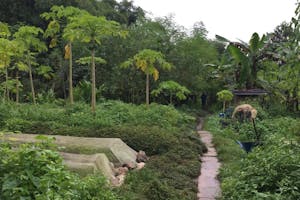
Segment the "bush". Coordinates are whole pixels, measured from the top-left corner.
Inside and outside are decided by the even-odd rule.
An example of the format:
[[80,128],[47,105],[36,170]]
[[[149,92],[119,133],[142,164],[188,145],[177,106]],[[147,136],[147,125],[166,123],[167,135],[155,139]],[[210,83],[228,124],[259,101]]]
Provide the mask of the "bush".
[[279,117],[273,118],[267,113],[262,112],[264,117],[256,119],[256,126],[257,130],[262,136],[262,145],[253,149],[248,155],[235,143],[236,139],[241,138],[241,135],[248,137],[254,133],[251,123],[247,123],[231,125],[223,129],[219,124],[219,118],[214,116],[210,117],[206,125],[210,131],[214,134],[214,140],[218,153],[219,158],[222,163],[222,167],[220,171],[220,177],[222,184],[222,199],[229,199],[236,200],[243,199],[247,200],[276,199],[299,199],[300,195],[300,183],[298,180],[300,173],[299,163],[300,159],[300,146],[298,141],[299,135],[298,120],[291,117]]
[[0,191],[1,189],[0,199],[7,199],[11,200],[24,199],[33,199],[40,200],[49,199],[66,200],[70,199],[75,200],[113,200],[117,199],[117,195],[113,194],[107,185],[107,181],[101,176],[88,177],[84,179],[81,179],[76,175],[66,170],[62,163],[62,159],[58,153],[52,150],[48,150],[51,144],[47,143],[28,144],[22,145],[16,150],[11,148],[8,144],[0,143]]
[[287,143],[283,140],[278,141],[275,137],[271,143],[266,144],[260,148],[256,148],[249,156],[241,161],[240,171],[236,171],[234,176],[224,179],[222,184],[223,198],[227,199],[299,199],[300,195],[300,180],[299,182],[300,170],[299,166],[300,160],[300,146],[295,146]]

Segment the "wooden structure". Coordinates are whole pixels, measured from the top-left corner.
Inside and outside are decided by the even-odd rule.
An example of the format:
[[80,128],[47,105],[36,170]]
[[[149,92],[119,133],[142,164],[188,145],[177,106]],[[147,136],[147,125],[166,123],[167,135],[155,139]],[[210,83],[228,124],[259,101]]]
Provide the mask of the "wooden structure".
[[265,90],[261,89],[244,89],[240,90],[232,90],[232,92],[234,95],[234,99],[235,103],[236,103],[243,99],[247,97],[255,97],[264,96],[269,94],[270,93]]

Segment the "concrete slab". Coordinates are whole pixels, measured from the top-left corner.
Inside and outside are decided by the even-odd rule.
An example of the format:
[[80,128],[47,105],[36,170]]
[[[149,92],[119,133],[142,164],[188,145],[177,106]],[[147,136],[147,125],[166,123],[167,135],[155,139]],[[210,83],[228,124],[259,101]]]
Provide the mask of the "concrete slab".
[[[55,138],[54,143],[58,145],[64,152],[68,152],[68,149],[84,148],[93,150],[93,152],[98,153],[102,153],[101,149],[106,149],[112,152],[112,153],[118,161],[110,160],[117,166],[121,166],[128,163],[132,163],[136,166],[136,158],[137,152],[131,148],[119,138],[98,138],[76,137],[70,136],[48,135],[42,135],[48,137]],[[36,136],[38,135],[32,134],[6,134],[0,139],[12,142],[13,143],[29,143],[37,141]],[[107,157],[110,158],[110,156]]]
[[[82,176],[87,176],[85,175],[101,172],[113,185],[117,186],[121,185],[121,180],[115,176],[113,167],[119,167],[123,165],[128,165],[134,168],[137,166],[136,159],[137,152],[131,148],[119,138],[98,138],[76,137],[69,136],[47,135],[42,136],[54,138],[54,143],[58,145],[60,153],[63,158],[63,162],[70,170],[78,173]],[[0,141],[7,141],[11,143],[16,145],[24,143],[33,143],[39,141],[39,140],[35,138],[39,135],[31,134],[5,134],[0,137]],[[86,152],[90,152],[90,155],[79,153],[82,149]]]
[[110,161],[108,159],[105,154],[97,154],[89,155],[75,154],[60,152],[60,154],[63,158],[63,162],[70,170],[78,173],[83,176],[86,176],[87,174],[91,174],[99,172],[103,174],[106,178],[111,181],[111,180],[115,179],[114,173],[110,165]]

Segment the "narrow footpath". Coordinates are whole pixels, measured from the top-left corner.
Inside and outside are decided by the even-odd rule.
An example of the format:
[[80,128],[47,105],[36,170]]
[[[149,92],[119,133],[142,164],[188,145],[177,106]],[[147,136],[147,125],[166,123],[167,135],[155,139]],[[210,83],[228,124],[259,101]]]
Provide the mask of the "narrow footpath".
[[198,133],[203,143],[207,146],[208,152],[204,154],[201,158],[202,162],[201,167],[201,174],[198,179],[198,195],[197,195],[199,200],[214,200],[218,197],[219,197],[221,193],[220,184],[218,180],[217,179],[218,171],[220,167],[220,163],[218,161],[217,157],[217,153],[212,143],[212,136],[210,132],[202,130],[203,123],[203,119],[200,119],[200,122],[197,128]]

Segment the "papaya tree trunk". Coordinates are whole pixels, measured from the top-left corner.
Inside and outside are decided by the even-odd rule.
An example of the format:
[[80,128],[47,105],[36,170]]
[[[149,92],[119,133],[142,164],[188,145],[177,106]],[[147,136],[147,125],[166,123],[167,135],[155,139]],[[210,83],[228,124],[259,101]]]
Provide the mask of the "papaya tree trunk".
[[92,88],[92,94],[91,103],[92,113],[95,114],[96,104],[96,82],[95,78],[96,80],[95,67],[95,61],[94,59],[95,55],[95,51],[93,48],[91,57],[92,61],[91,70]]
[[8,81],[9,77],[8,76],[8,67],[6,66],[6,62],[5,65],[5,95],[4,99],[6,96],[7,101],[9,101],[9,96]]
[[16,102],[18,105],[19,101],[19,73],[17,69],[16,74],[16,81],[17,79],[16,83],[17,81],[16,86]]
[[146,104],[148,107],[149,103],[149,75],[147,72],[146,77]]
[[69,42],[70,53],[69,58],[69,78],[68,76],[69,80],[69,99],[71,106],[74,102],[73,95],[73,86],[72,75],[73,77],[72,73],[73,75],[72,70],[72,44],[73,43]]
[[223,113],[225,113],[226,101],[223,101]]
[[36,104],[35,93],[33,81],[32,70],[31,63],[29,59],[26,61],[28,61],[29,73],[30,84],[32,96],[33,103]]

